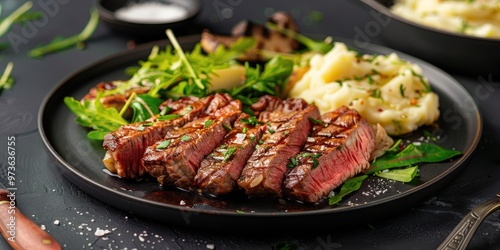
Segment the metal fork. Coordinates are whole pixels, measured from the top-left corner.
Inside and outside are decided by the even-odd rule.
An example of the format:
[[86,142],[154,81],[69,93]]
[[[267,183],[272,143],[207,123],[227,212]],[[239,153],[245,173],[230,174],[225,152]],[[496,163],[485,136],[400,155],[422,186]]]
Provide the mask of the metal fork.
[[496,194],[497,198],[476,207],[465,216],[449,235],[441,244],[436,250],[465,250],[482,221],[490,214],[500,209],[500,193]]

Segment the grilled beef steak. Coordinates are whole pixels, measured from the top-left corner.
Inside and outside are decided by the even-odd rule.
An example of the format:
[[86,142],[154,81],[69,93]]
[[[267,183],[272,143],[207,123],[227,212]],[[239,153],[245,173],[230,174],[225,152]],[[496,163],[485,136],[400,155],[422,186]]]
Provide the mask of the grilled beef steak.
[[194,120],[181,127],[168,131],[165,137],[146,149],[142,161],[144,168],[151,176],[156,177],[159,182],[163,185],[168,185],[172,184],[183,189],[192,190],[194,187],[194,179],[201,162],[203,158],[213,150],[223,139],[234,121],[241,112],[241,102],[238,100],[232,100],[229,95],[216,94],[209,106],[204,116]]
[[103,162],[107,169],[123,178],[136,178],[144,175],[144,170],[141,164],[141,159],[147,147],[164,137],[168,131],[175,127],[181,126],[193,119],[205,111],[213,97],[211,96],[199,100],[195,97],[183,98],[176,101],[170,101],[165,104],[171,109],[170,114],[175,116],[181,114],[178,118],[169,120],[150,122],[141,122],[123,126],[115,132],[109,133],[104,137],[103,147],[107,150]]
[[[265,61],[266,59],[260,51],[270,51],[278,53],[290,53],[299,48],[299,43],[294,39],[287,35],[282,34],[281,32],[269,29],[263,25],[248,20],[244,20],[235,25],[233,28],[230,36],[214,34],[207,30],[202,31],[200,44],[205,52],[210,53],[215,52],[219,45],[228,48],[242,37],[251,37],[256,40],[256,45],[238,58],[239,60],[246,61]],[[294,32],[299,33],[298,26],[290,14],[283,12],[276,12],[270,17],[268,21],[274,24],[281,29],[285,29]]]
[[357,111],[346,107],[342,107],[334,111],[323,114],[320,121],[315,121],[312,134],[308,139],[304,149],[291,160],[290,164],[292,168],[287,174],[284,183],[284,192],[289,196],[301,201],[310,202],[316,202],[327,195],[330,191],[337,187],[350,178],[365,170],[370,166],[369,159],[375,147],[375,131]]
[[242,113],[235,122],[232,129],[224,138],[223,142],[216,147],[214,151],[202,160],[201,165],[195,178],[195,185],[205,192],[215,195],[227,194],[233,190],[244,166],[250,156],[253,152],[263,133],[265,126],[258,125],[248,114]]
[[259,120],[265,124],[266,130],[255,150],[246,164],[238,181],[240,187],[244,188],[246,193],[251,196],[257,196],[272,195],[281,196],[281,189],[283,182],[289,159],[294,156],[300,151],[307,139],[311,126],[308,118],[319,118],[319,112],[317,107],[308,104],[301,99],[292,99],[282,100],[276,97],[268,96],[264,96],[255,104],[252,107],[259,116]]

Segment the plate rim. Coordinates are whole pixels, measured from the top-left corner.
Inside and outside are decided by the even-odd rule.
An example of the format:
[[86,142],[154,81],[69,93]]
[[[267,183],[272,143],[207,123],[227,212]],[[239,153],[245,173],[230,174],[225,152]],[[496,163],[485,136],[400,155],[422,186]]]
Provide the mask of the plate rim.
[[[132,201],[157,208],[166,209],[197,214],[236,217],[252,217],[267,218],[265,217],[279,218],[298,217],[316,215],[335,214],[347,211],[354,211],[382,205],[392,201],[400,200],[430,187],[440,180],[445,178],[458,169],[464,166],[477,147],[481,137],[483,124],[480,110],[470,94],[457,80],[447,73],[429,63],[415,57],[390,48],[374,44],[370,44],[362,49],[390,51],[406,58],[411,58],[412,62],[425,65],[454,83],[456,88],[467,96],[474,105],[475,117],[477,128],[473,137],[472,145],[468,146],[466,152],[462,152],[463,156],[456,160],[454,165],[426,182],[401,194],[383,198],[364,204],[356,206],[348,206],[338,207],[334,209],[326,209],[295,212],[269,213],[270,212],[238,213],[221,210],[206,210],[188,207],[178,206],[142,198],[127,194],[106,186],[93,180],[64,160],[54,148],[47,136],[44,125],[44,119],[46,111],[46,107],[54,96],[63,88],[66,82],[106,62],[113,62],[124,56],[131,55],[135,53],[148,53],[153,45],[166,44],[164,40],[158,40],[140,45],[131,50],[127,50],[113,54],[95,61],[70,74],[57,84],[47,93],[42,102],[38,111],[38,130],[44,144],[50,155],[56,159],[58,163],[62,165],[66,171],[70,172],[72,176],[63,175],[68,178],[73,182],[78,181],[79,187],[83,183],[101,191],[114,195],[118,198]],[[180,44],[187,42],[192,42],[199,38],[199,35],[191,35],[178,38]],[[354,44],[353,40],[339,37],[334,37],[335,41],[350,42],[350,46]],[[83,188],[81,189],[95,197],[100,197],[100,196]],[[110,205],[115,206],[114,204],[98,199]],[[128,209],[121,208],[123,211]]]

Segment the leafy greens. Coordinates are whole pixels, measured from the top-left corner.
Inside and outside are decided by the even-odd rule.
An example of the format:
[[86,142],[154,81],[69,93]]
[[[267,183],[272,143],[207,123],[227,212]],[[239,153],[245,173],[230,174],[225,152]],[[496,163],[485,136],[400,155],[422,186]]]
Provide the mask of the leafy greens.
[[412,181],[414,177],[418,175],[418,167],[414,164],[424,163],[441,162],[463,154],[459,151],[446,149],[434,144],[426,143],[414,143],[407,145],[403,150],[398,150],[401,141],[399,140],[382,156],[374,161],[368,170],[362,175],[357,176],[347,181],[341,186],[340,193],[329,198],[329,204],[332,205],[336,204],[341,201],[344,196],[358,190],[361,186],[361,182],[371,174],[373,174],[380,177],[403,182],[408,182]]

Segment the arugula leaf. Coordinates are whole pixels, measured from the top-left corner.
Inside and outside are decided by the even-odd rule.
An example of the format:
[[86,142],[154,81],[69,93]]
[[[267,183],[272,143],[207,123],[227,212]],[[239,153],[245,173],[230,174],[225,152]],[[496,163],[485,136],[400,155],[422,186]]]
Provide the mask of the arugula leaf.
[[[99,94],[95,100],[85,100],[84,103],[74,99],[73,97],[65,97],[64,102],[69,109],[77,116],[76,122],[83,126],[92,128],[98,131],[105,132],[109,132],[117,130],[121,126],[129,123],[123,118],[121,116],[115,108],[105,108],[99,100],[101,97]],[[88,136],[94,139],[104,139],[102,138],[97,138],[98,133],[96,132],[89,135]]]
[[414,167],[410,167],[402,169],[394,169],[390,170],[380,171],[373,173],[377,176],[384,178],[402,182],[408,182],[412,181],[415,176],[417,175],[418,171],[418,166],[412,166]]
[[162,102],[162,100],[158,98],[156,98],[146,94],[140,94],[142,95],[138,95],[130,105],[134,111],[133,117],[131,121],[132,122],[140,122],[145,121],[151,117],[153,115],[160,113],[159,108]]
[[253,104],[259,97],[268,94],[276,96],[282,96],[282,91],[284,91],[286,82],[293,71],[293,61],[279,56],[275,56],[270,61],[266,63],[263,71],[258,64],[254,69],[247,63],[245,64],[246,72],[245,81],[242,85],[235,87],[229,91],[229,94],[234,97],[241,100],[243,104],[249,105]]
[[387,169],[408,166],[413,165],[418,163],[433,162],[440,162],[462,154],[460,151],[445,149],[434,144],[424,143],[419,144],[421,145],[410,144],[402,151],[398,153],[387,153],[381,157],[377,158],[377,160],[371,164],[371,166],[365,173],[369,174],[373,173]]
[[333,196],[329,197],[329,205],[333,205],[339,203],[343,198],[344,197],[353,192],[358,191],[362,184],[362,182],[369,176],[365,174],[366,175],[362,175],[354,177],[348,180],[342,184],[341,188],[339,193]]
[[103,140],[105,135],[109,133],[109,131],[95,130],[94,131],[90,131],[87,135],[87,138],[93,140]]

